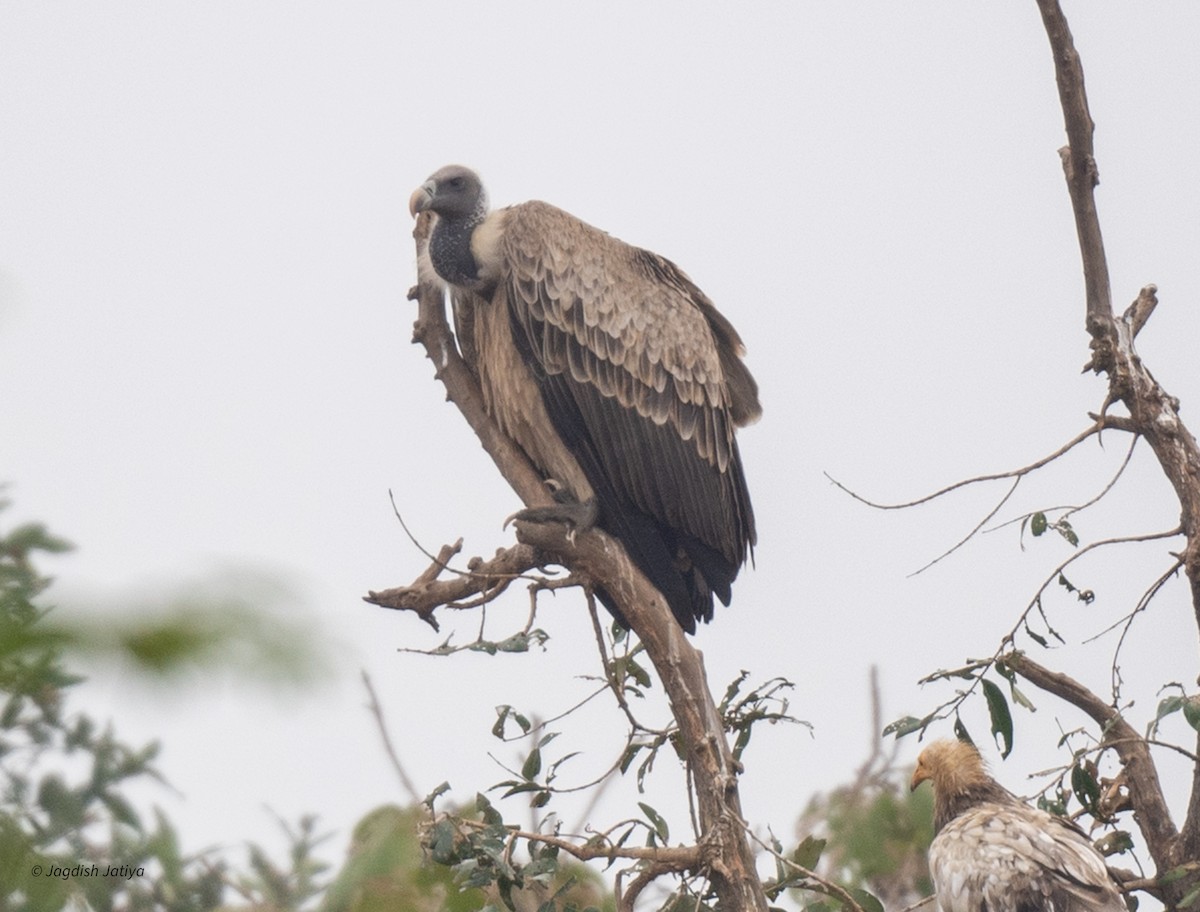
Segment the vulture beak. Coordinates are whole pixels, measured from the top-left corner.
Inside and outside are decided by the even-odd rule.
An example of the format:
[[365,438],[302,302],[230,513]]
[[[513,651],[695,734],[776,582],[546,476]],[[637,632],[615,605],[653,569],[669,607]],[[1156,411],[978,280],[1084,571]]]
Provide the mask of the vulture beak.
[[918,760],[911,779],[910,786],[910,791],[914,791],[923,782],[930,778],[929,770]]
[[414,217],[419,213],[429,208],[432,203],[436,189],[436,184],[432,181],[427,181],[415,190],[411,196],[409,202],[409,208],[410,214]]

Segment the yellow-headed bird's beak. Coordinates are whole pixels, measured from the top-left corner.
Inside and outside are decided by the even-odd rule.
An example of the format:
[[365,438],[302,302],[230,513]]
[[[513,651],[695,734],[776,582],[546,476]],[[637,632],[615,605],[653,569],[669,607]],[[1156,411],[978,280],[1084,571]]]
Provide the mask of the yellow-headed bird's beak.
[[931,778],[930,771],[918,760],[911,779],[910,786],[910,791],[913,791],[924,781]]

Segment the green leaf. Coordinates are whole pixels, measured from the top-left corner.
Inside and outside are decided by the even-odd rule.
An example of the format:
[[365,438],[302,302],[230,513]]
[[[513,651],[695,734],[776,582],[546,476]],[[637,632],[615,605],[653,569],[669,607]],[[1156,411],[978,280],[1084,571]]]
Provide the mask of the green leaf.
[[1063,519],[1057,522],[1054,527],[1070,544],[1077,547],[1079,542],[1078,535],[1074,531],[1070,523],[1067,520]]
[[448,818],[444,818],[433,827],[429,844],[431,857],[437,864],[450,865],[458,859],[455,850],[455,828],[453,822]]
[[530,720],[525,716],[517,711],[510,705],[505,704],[494,707],[498,717],[491,730],[493,736],[501,740],[508,740],[507,729],[507,720],[512,719],[521,729],[523,734],[528,734],[532,727]]
[[522,793],[535,792],[543,790],[542,786],[535,782],[528,781],[506,780],[491,787],[491,790],[502,788],[508,788],[501,797],[506,798]]
[[533,781],[541,771],[541,753],[539,748],[535,748],[527,757],[522,767],[521,773],[524,779]]
[[954,733],[957,740],[970,744],[974,747],[974,741],[960,718],[956,713],[955,722],[953,728]]
[[434,801],[443,794],[450,790],[450,785],[448,781],[444,781],[427,795],[423,801],[424,804],[432,809]]
[[1167,716],[1182,709],[1187,702],[1187,698],[1182,696],[1171,696],[1161,699],[1157,708],[1155,719],[1149,724],[1147,731],[1147,738],[1151,738],[1155,737],[1160,721]]
[[1200,731],[1200,697],[1188,697],[1182,707],[1184,717],[1190,726],[1195,730]]
[[1097,850],[1106,857],[1130,851],[1135,847],[1131,834],[1120,829],[1107,834],[1094,843]]
[[631,658],[626,659],[625,674],[633,679],[638,686],[649,690],[652,686],[652,680],[650,675],[645,668]]
[[1036,712],[1038,707],[1017,687],[1015,683],[1010,683],[1010,694],[1012,698],[1018,705],[1031,712]]
[[627,745],[618,768],[622,775],[626,773],[636,756],[645,745],[644,743],[632,742]]
[[1073,765],[1071,772],[1071,781],[1072,789],[1080,803],[1088,812],[1094,815],[1098,814],[1098,804],[1101,794],[1099,785],[1094,775],[1084,764],[1078,762]]
[[1037,800],[1036,806],[1040,809],[1055,816],[1065,817],[1067,814],[1067,808],[1065,803],[1061,798],[1057,797],[1052,799],[1042,795]]
[[1002,739],[1001,754],[1002,758],[1007,758],[1013,748],[1013,723],[1007,700],[999,687],[988,679],[982,679],[981,683],[988,707],[992,734]]
[[750,672],[743,669],[738,676],[728,685],[720,704],[722,711],[729,706],[734,698],[738,693],[743,683],[748,679]]
[[865,912],[885,912],[884,907],[880,900],[870,893],[860,888],[853,888],[850,891],[854,899]]
[[927,719],[921,719],[911,716],[906,716],[892,722],[883,729],[881,736],[885,737],[892,734],[898,739],[919,730],[923,728],[926,723]]
[[669,828],[666,822],[654,808],[643,802],[637,802],[649,821],[653,826],[662,843],[666,844],[669,840]]
[[477,812],[481,814],[484,823],[492,826],[499,825],[503,825],[503,817],[494,807],[486,796],[481,793],[477,792],[475,804]]
[[1037,512],[1032,516],[1030,526],[1031,532],[1033,536],[1038,537],[1044,534],[1048,526],[1046,515],[1042,512]]
[[815,869],[827,844],[827,840],[809,835],[799,844],[792,854],[791,859],[795,864],[810,871]]

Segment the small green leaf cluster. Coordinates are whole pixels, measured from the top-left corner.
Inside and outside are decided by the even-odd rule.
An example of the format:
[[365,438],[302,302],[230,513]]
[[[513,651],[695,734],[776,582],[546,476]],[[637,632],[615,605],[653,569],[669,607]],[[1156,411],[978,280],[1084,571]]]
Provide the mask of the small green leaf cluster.
[[613,900],[600,885],[598,877],[585,866],[570,859],[561,859],[559,846],[543,840],[521,836],[517,827],[505,822],[501,814],[484,794],[476,794],[475,814],[469,818],[458,814],[434,813],[434,801],[447,787],[441,787],[425,800],[433,818],[424,828],[422,843],[431,862],[452,869],[456,894],[455,902],[446,909],[522,912],[611,912]]
[[1157,706],[1155,718],[1148,724],[1146,738],[1151,739],[1156,738],[1159,726],[1163,719],[1175,713],[1180,712],[1189,726],[1200,733],[1200,695],[1189,695],[1181,685],[1177,684],[1166,685],[1162,690],[1176,689],[1180,692],[1162,698]]
[[773,725],[782,722],[803,725],[811,730],[810,724],[789,714],[789,702],[783,694],[794,688],[794,683],[782,677],[774,677],[752,689],[744,695],[739,696],[743,685],[749,677],[749,672],[744,670],[729,684],[718,707],[726,731],[735,735],[732,752],[735,760],[740,760],[750,741],[755,725],[763,721]]
[[1064,517],[1051,521],[1045,512],[1038,511],[1022,519],[1021,528],[1022,535],[1027,526],[1034,537],[1040,537],[1048,531],[1055,531],[1074,547],[1078,547],[1079,537],[1068,520]]
[[[1036,707],[1017,684],[1016,673],[1001,660],[974,660],[961,668],[950,671],[940,671],[926,679],[961,678],[971,682],[971,686],[953,699],[923,717],[905,716],[887,725],[882,732],[882,736],[894,735],[897,739],[916,732],[924,732],[933,722],[943,719],[953,711],[955,735],[961,740],[974,743],[958,713],[959,706],[977,684],[983,692],[988,711],[991,732],[1004,759],[1011,753],[1014,743],[1014,726],[1009,699],[1031,712],[1036,712]],[[1007,682],[1009,694],[1007,698],[1002,687],[985,675],[988,670],[993,670]]]

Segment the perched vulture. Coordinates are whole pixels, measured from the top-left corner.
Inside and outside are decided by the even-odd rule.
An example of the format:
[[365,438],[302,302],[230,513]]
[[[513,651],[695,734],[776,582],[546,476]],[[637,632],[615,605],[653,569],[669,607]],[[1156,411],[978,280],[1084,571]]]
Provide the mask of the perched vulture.
[[[436,172],[410,197],[411,214],[429,210],[437,215],[428,244],[428,265],[451,290],[462,352],[479,378],[488,411],[552,485],[558,508],[522,511],[517,518],[533,521],[565,521],[578,528],[595,524],[621,541],[633,561],[664,595],[680,625],[689,632],[713,615],[713,595],[728,606],[733,582],[756,541],[754,518],[734,431],[761,414],[756,383],[742,361],[743,345],[732,325],[682,270],[665,258],[622,242],[547,203],[532,201],[491,212],[479,176],[463,166],[448,166]],[[600,591],[601,601],[624,623],[610,596]]]
[[910,787],[930,779],[934,792],[934,838],[929,850],[929,865],[940,912],[1127,912],[1127,907],[1099,852],[1073,823],[1023,803],[990,777],[976,748],[964,742],[945,740],[931,743],[919,756]]

